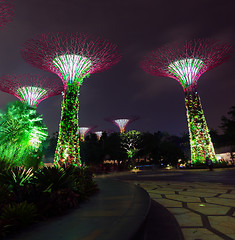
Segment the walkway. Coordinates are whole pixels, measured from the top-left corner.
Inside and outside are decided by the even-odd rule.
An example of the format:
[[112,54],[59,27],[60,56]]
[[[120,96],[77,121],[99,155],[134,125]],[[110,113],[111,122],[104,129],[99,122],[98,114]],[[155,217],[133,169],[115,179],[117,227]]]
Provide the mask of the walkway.
[[100,192],[90,198],[88,202],[81,204],[79,208],[75,210],[70,214],[61,217],[37,224],[29,230],[23,232],[14,236],[9,237],[10,240],[44,240],[42,239],[58,240],[130,240],[139,228],[145,219],[148,213],[150,205],[150,198],[146,191],[134,185],[110,179],[96,179],[100,188]]
[[219,183],[209,183],[195,182],[191,183],[183,182],[153,181],[145,181],[141,180],[135,182],[147,191],[152,199],[166,208],[174,215],[178,222],[185,238],[185,240],[235,240],[235,186],[224,185]]

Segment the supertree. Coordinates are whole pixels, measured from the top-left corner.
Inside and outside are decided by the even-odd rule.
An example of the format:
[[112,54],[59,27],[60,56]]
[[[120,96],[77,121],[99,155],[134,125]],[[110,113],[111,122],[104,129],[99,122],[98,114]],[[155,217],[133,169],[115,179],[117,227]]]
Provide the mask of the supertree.
[[12,21],[14,13],[14,5],[13,5],[11,0],[0,0],[0,27],[1,27],[7,24]]
[[127,118],[105,118],[106,121],[109,121],[116,125],[120,130],[121,135],[123,133],[124,133],[127,126],[129,124],[134,121],[138,119],[138,117],[131,117]]
[[206,39],[203,40],[197,39],[196,40],[186,41],[182,43],[164,46],[155,51],[150,55],[144,58],[144,60],[140,64],[143,70],[152,75],[169,77],[177,80],[183,88],[185,95],[185,102],[187,114],[190,141],[191,155],[191,162],[204,162],[208,160],[216,161],[216,156],[204,115],[199,95],[198,95],[197,90],[198,80],[203,73],[219,65],[229,58],[231,54],[231,45],[212,40]]
[[104,131],[95,131],[94,134],[96,134],[98,141],[101,139],[103,132]]
[[0,90],[8,93],[13,95],[25,103],[32,107],[36,107],[40,102],[49,97],[61,94],[64,89],[62,82],[58,79],[44,76],[40,75],[24,74],[14,74],[10,75],[7,75],[0,77]]
[[93,129],[97,127],[95,126],[91,126],[93,127],[79,127],[80,141],[84,142],[85,140],[85,135]]
[[63,163],[68,164],[73,164],[81,166],[79,142],[79,126],[78,122],[79,102],[79,89],[83,82],[84,78],[94,73],[103,71],[109,68],[118,62],[121,57],[117,46],[106,40],[86,34],[76,33],[50,33],[48,34],[41,34],[27,41],[24,45],[21,52],[24,59],[29,63],[38,68],[55,73],[59,76],[64,84],[65,89],[62,104],[62,108],[60,126],[57,146],[55,156],[55,163],[59,164]]

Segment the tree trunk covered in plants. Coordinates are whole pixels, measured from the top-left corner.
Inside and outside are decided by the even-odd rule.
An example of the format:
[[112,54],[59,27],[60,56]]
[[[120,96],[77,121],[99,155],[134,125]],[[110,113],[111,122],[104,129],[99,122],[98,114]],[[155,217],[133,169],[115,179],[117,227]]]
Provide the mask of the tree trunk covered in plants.
[[190,141],[191,155],[191,159],[192,163],[205,163],[207,159],[209,159],[214,162],[215,161],[217,161],[212,141],[211,140],[209,132],[203,111],[201,103],[200,98],[196,92],[189,91],[185,93],[185,103],[187,112],[187,116],[189,132]]
[[62,102],[61,120],[60,122],[58,138],[54,161],[58,164],[73,164],[81,166],[80,154],[79,139],[79,125],[78,121],[79,117],[79,86],[69,85],[65,91]]

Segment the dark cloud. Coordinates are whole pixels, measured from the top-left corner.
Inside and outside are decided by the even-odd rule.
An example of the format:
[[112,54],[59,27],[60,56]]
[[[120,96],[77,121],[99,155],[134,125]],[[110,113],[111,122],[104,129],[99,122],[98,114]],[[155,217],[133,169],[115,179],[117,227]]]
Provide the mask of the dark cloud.
[[[103,36],[119,45],[123,56],[122,61],[108,71],[92,75],[89,79],[85,79],[80,96],[80,126],[97,125],[101,129],[117,129],[113,124],[104,121],[105,117],[116,115],[124,116],[137,115],[141,118],[130,125],[128,129],[135,128],[141,131],[150,131],[165,130],[173,134],[179,134],[187,130],[184,102],[184,95],[181,87],[174,79],[155,77],[147,74],[139,68],[139,62],[147,54],[164,44],[192,38],[214,38],[229,42],[235,47],[235,34],[234,5],[232,0],[219,1],[205,0],[182,0],[176,1],[164,0],[67,0],[21,0],[15,2],[15,20],[0,30],[1,37],[0,42],[0,68],[1,74],[12,73],[23,73],[27,72],[51,75],[30,66],[21,59],[20,48],[25,41],[38,33],[62,31],[86,32]],[[199,81],[199,87],[198,91],[201,97],[206,117],[209,127],[217,129],[220,123],[220,119],[235,102],[234,91],[235,86],[234,75],[235,58],[233,56],[229,61],[203,75]],[[46,100],[39,104],[38,109],[43,115],[50,132],[57,131],[60,118],[60,105],[61,97],[57,96]],[[15,99],[14,97],[4,93],[0,93],[0,107],[4,108],[7,102]]]

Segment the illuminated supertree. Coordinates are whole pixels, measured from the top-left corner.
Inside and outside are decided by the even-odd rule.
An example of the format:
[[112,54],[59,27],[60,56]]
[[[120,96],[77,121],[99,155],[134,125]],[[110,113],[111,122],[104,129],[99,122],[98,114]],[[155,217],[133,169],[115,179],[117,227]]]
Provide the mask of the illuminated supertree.
[[231,54],[231,45],[214,41],[206,39],[207,40],[199,40],[186,41],[184,44],[173,45],[171,46],[167,45],[155,51],[149,56],[145,57],[141,64],[142,69],[152,75],[169,77],[177,80],[181,85],[185,93],[185,102],[187,113],[188,124],[190,140],[191,154],[191,160],[193,163],[198,162],[204,162],[208,159],[216,162],[216,156],[202,108],[200,98],[197,91],[198,80],[203,73],[213,68],[227,60]]
[[85,140],[85,135],[97,126],[93,126],[91,127],[79,127],[80,141],[84,142]]
[[12,74],[13,75],[7,75],[0,77],[0,90],[8,93],[13,95],[30,106],[35,108],[40,102],[49,97],[61,94],[64,89],[62,82],[58,79],[47,77],[41,75],[21,74],[16,75]]
[[96,134],[98,141],[101,139],[103,132],[104,131],[95,131],[94,134]]
[[134,121],[138,119],[138,117],[132,117],[128,118],[113,118],[115,119],[107,118],[104,120],[109,121],[116,125],[120,130],[121,135],[123,133],[124,133],[127,126],[129,124]]
[[55,162],[58,163],[74,164],[81,166],[79,142],[79,126],[78,122],[79,102],[79,89],[85,77],[88,77],[90,74],[103,71],[109,68],[115,64],[120,60],[121,56],[118,50],[117,46],[106,40],[86,34],[74,33],[55,33],[57,34],[50,33],[39,35],[25,43],[22,50],[22,55],[25,60],[34,66],[44,70],[52,72],[58,75],[64,84],[65,89],[62,104],[62,108],[60,126],[57,147],[55,155]]
[[12,21],[14,13],[14,5],[13,5],[11,0],[0,0],[0,27],[1,27],[7,24]]

